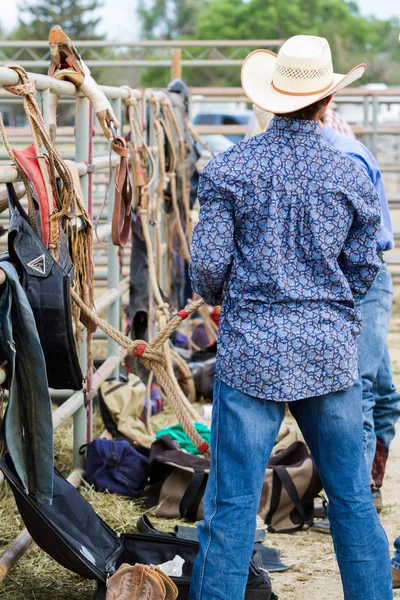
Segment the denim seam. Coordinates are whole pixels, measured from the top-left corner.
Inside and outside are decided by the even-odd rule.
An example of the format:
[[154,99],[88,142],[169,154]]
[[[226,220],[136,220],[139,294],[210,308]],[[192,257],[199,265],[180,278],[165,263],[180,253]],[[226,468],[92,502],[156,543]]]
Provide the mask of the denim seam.
[[208,552],[212,542],[211,525],[214,518],[217,513],[218,478],[218,453],[219,431],[220,402],[220,396],[221,380],[217,381],[218,389],[217,393],[218,409],[215,420],[212,425],[216,428],[216,442],[214,450],[214,456],[213,460],[215,461],[215,483],[214,506],[213,512],[207,520],[208,538],[204,553],[200,577],[199,583],[198,600],[201,600],[207,557]]

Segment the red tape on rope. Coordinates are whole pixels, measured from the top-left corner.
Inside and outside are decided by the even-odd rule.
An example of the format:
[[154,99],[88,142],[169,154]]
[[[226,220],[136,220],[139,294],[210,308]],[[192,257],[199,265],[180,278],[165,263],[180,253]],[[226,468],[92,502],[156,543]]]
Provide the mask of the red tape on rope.
[[176,314],[183,320],[184,320],[189,316],[189,312],[188,314],[185,310],[181,310]]
[[206,442],[202,442],[197,448],[198,451],[202,454],[203,454],[208,451],[209,447],[209,444]]
[[145,345],[147,344],[142,344],[138,346],[135,351],[135,356],[140,357],[142,356],[147,346]]

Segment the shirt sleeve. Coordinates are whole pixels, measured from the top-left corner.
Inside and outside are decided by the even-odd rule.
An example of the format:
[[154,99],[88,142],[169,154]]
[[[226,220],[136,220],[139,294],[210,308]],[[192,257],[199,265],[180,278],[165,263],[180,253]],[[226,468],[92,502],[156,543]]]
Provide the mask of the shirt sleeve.
[[218,182],[222,175],[216,169],[207,169],[201,174],[198,195],[200,206],[199,221],[194,229],[191,247],[191,260],[189,272],[193,289],[209,304],[214,306],[222,303],[223,288],[233,259],[234,243],[234,224],[233,209],[228,192]]
[[361,170],[354,183],[354,194],[349,194],[349,198],[352,202],[355,211],[352,224],[338,260],[339,265],[347,280],[354,295],[364,296],[371,287],[380,268],[380,260],[377,254],[377,234],[381,218],[380,201],[375,189],[368,177]]

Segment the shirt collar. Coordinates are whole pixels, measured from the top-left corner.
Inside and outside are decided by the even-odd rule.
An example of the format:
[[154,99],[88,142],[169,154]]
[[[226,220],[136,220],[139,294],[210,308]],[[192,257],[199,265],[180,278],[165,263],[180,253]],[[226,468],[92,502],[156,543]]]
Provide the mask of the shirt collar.
[[293,119],[285,117],[279,116],[275,116],[271,121],[269,125],[269,129],[285,131],[295,134],[298,133],[314,134],[321,135],[321,130],[318,121],[311,120],[307,120]]

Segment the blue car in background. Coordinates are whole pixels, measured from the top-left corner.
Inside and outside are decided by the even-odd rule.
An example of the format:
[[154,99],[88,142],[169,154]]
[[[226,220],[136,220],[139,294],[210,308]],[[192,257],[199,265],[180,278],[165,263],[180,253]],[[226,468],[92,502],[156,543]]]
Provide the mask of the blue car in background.
[[[213,125],[217,126],[224,125],[242,125],[247,126],[253,113],[249,110],[236,113],[198,113],[193,120],[193,125]],[[226,134],[226,137],[234,143],[241,141],[244,137],[244,134]]]

